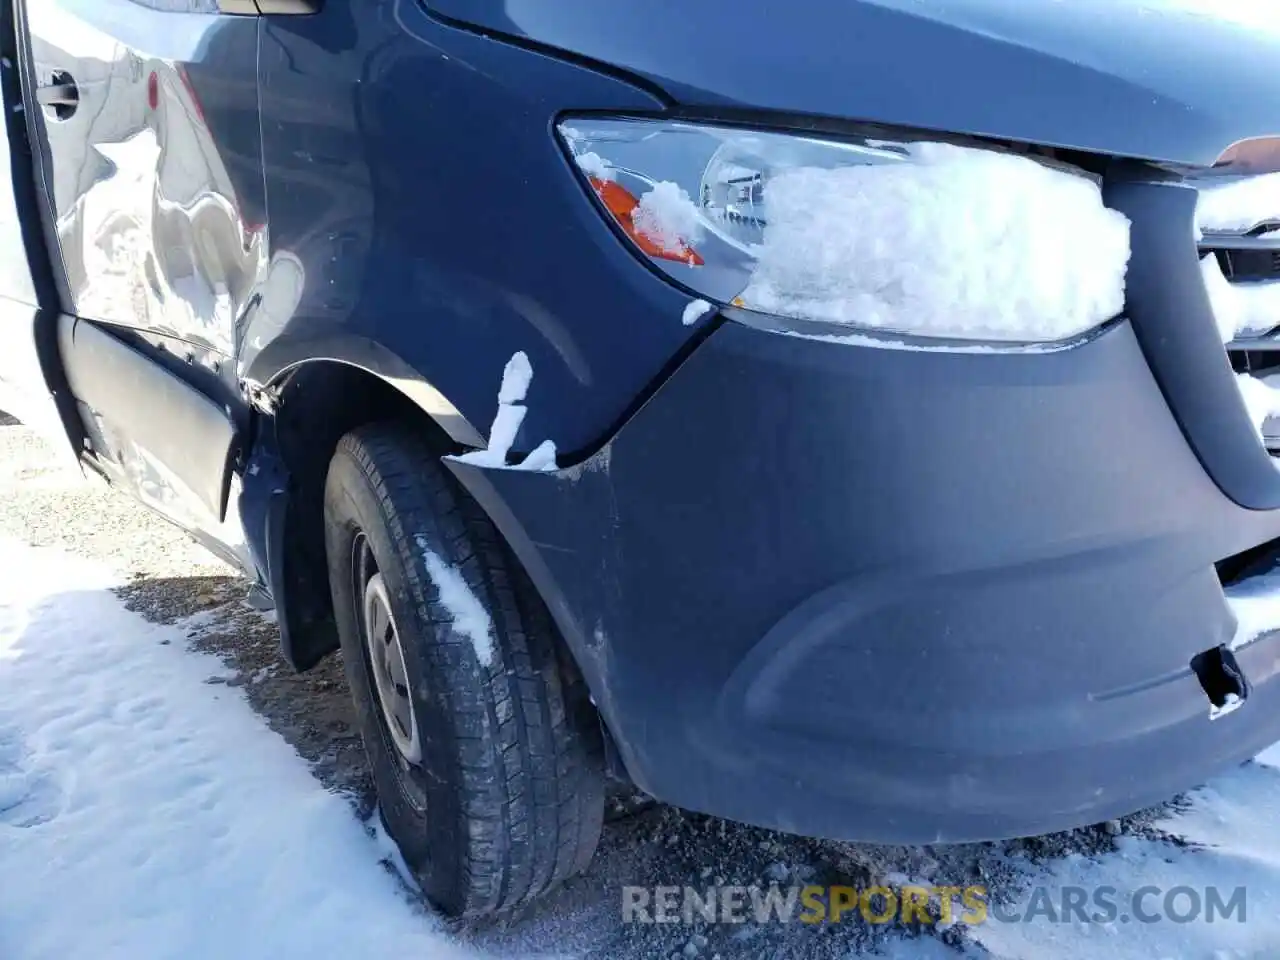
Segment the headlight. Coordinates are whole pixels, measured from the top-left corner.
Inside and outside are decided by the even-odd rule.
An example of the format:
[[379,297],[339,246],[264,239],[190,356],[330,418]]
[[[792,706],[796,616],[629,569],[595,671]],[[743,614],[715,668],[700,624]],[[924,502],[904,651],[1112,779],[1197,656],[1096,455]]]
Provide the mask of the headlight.
[[696,124],[640,120],[573,119],[560,125],[561,134],[600,203],[638,251],[676,280],[709,299],[772,314],[917,336],[965,340],[1047,342],[1073,338],[1122,313],[1129,248],[1129,221],[1103,204],[1099,183],[1082,171],[1015,154],[934,142],[842,141]]

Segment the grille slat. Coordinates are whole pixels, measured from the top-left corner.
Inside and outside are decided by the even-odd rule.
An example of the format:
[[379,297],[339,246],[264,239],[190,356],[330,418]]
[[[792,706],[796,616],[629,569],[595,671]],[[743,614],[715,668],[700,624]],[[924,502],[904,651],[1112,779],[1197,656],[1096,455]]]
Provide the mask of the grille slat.
[[1280,246],[1275,249],[1257,248],[1212,249],[1203,251],[1215,253],[1227,279],[1233,282],[1267,281],[1280,279]]
[[1238,234],[1206,233],[1200,241],[1199,246],[1202,252],[1217,251],[1272,251],[1280,253],[1280,224],[1275,229],[1261,233]]
[[[1225,293],[1209,291],[1215,314],[1221,309],[1240,310],[1245,299],[1232,300],[1232,295],[1248,299],[1249,309],[1242,312],[1254,323],[1250,333],[1239,332],[1225,347],[1232,369],[1280,394],[1280,305],[1280,280],[1280,221],[1273,216],[1260,218],[1250,229],[1237,231],[1205,231],[1198,243],[1200,257],[1214,256],[1231,290]],[[1255,425],[1265,450],[1280,467],[1280,415],[1271,414]],[[1237,183],[1248,190],[1256,185],[1256,178],[1243,178]]]
[[[1236,232],[1220,231],[1206,231],[1197,244],[1201,257],[1212,255],[1216,257],[1223,275],[1230,284],[1241,287],[1251,284],[1280,284],[1280,221],[1273,219],[1261,219],[1253,228]],[[1273,325],[1257,325],[1254,331],[1241,334],[1227,345],[1233,368],[1242,372],[1258,367],[1268,369],[1280,363],[1280,310]],[[1262,356],[1250,359],[1249,354],[1258,351]]]

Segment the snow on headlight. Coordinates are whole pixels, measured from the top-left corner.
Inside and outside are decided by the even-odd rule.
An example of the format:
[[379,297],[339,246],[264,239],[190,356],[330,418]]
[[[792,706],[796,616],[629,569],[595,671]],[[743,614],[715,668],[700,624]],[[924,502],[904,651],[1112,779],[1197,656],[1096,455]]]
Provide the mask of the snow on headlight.
[[758,264],[742,299],[748,307],[768,313],[923,336],[1009,341],[1061,340],[1088,330],[1122,313],[1125,300],[1125,278],[1130,252],[1128,219],[1105,206],[1095,181],[1020,156],[932,143],[912,145],[910,163],[791,169],[780,173],[764,187],[769,212]]
[[639,234],[651,240],[666,252],[678,252],[686,245],[699,239],[702,231],[702,221],[698,210],[686,191],[677,184],[669,181],[656,182],[640,199],[632,215],[633,225]]
[[[604,211],[651,264],[711,303],[732,304],[773,315],[925,338],[1031,344],[1058,344],[1098,326],[1123,312],[1130,247],[1128,219],[1105,206],[1098,181],[1080,170],[1020,154],[931,142],[820,138],[809,135],[654,120],[583,119],[560,129],[569,150]],[[843,332],[783,331],[797,335],[845,339]]]

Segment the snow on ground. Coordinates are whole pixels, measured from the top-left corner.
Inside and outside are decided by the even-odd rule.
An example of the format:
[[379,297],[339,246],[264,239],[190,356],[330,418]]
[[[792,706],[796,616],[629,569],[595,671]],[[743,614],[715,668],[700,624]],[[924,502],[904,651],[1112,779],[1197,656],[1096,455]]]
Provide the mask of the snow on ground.
[[[1265,755],[1257,762],[1220,777],[1191,796],[1189,808],[1162,825],[1177,835],[1177,841],[1128,837],[1119,838],[1116,853],[1094,859],[1075,855],[1044,865],[1025,864],[1021,870],[1025,884],[1046,886],[1050,902],[1060,903],[1063,887],[1079,887],[1092,891],[1103,885],[1119,890],[1117,918],[1109,923],[1051,922],[1044,918],[1022,923],[988,923],[971,930],[973,940],[998,958],[1034,958],[1038,960],[1152,960],[1256,960],[1280,956],[1280,771],[1270,764],[1280,762],[1280,756]],[[1216,887],[1224,901],[1229,901],[1237,887],[1244,887],[1245,921],[1217,918],[1215,922],[1178,922],[1192,913],[1192,893],[1179,893],[1171,911],[1156,922],[1139,922],[1138,915],[1153,916],[1162,911],[1166,892],[1189,887],[1200,899],[1202,911],[1207,908],[1207,888]],[[1131,912],[1128,895],[1152,885],[1162,891],[1135,900],[1140,912]]]
[[2,539],[0,550],[0,744],[0,956],[7,960],[197,960],[201,958],[349,958],[396,955],[441,960],[466,956],[408,896],[345,799],[324,789],[297,755],[256,717],[238,692],[205,682],[224,670],[218,660],[189,651],[181,628],[153,625],[128,612],[108,590],[116,578],[88,561]]

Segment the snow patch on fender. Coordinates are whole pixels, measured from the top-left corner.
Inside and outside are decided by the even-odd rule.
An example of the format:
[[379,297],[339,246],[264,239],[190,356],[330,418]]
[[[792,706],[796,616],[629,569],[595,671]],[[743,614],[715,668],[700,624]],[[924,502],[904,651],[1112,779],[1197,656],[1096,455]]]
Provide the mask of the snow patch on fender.
[[522,351],[517,351],[505,365],[497,402],[501,405],[517,404],[525,399],[533,376],[532,367],[527,355]]
[[492,664],[494,649],[494,629],[492,619],[487,610],[464,579],[460,570],[447,564],[428,546],[424,537],[418,536],[415,541],[421,551],[427,571],[436,589],[439,602],[450,613],[454,628],[471,642],[477,658],[482,666],[487,667]]
[[507,459],[527,413],[527,408],[522,402],[526,398],[533,376],[531,363],[524,351],[517,351],[505,365],[498,395],[498,410],[491,425],[486,448],[447,458],[456,462],[494,469],[552,471],[556,469],[556,446],[549,439],[541,444],[519,464],[509,465]]
[[546,440],[536,448],[519,464],[511,469],[531,471],[553,471],[557,469],[556,459],[557,449],[555,443],[550,440]]
[[804,167],[784,171],[766,185],[768,219],[756,271],[742,296],[748,308],[766,313],[927,336],[1005,341],[1063,340],[1091,329],[1123,312],[1130,247],[1128,219],[1104,205],[1099,184],[1084,176],[1051,167],[1024,156],[926,142],[913,147],[912,162],[831,168]]
[[456,461],[481,466],[505,466],[507,456],[527,412],[527,408],[522,404],[532,379],[532,368],[527,356],[522,350],[515,353],[505,366],[498,396],[498,409],[490,428],[488,443],[485,449],[470,452],[457,457]]
[[714,309],[712,305],[704,300],[699,299],[690,302],[683,310],[682,319],[682,325],[689,326],[695,324],[697,321]]

